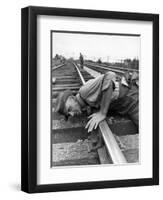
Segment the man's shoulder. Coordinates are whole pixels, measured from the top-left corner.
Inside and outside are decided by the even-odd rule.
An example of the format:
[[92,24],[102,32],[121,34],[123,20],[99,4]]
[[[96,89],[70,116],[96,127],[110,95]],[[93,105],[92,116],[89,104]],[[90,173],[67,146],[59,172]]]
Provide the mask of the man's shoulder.
[[115,72],[109,71],[104,75],[107,77],[111,79],[116,78],[116,76],[117,76]]
[[96,88],[102,84],[102,79],[103,81],[104,74],[101,75],[93,79],[88,80],[79,90],[79,92],[87,92],[88,90],[92,90],[92,88]]

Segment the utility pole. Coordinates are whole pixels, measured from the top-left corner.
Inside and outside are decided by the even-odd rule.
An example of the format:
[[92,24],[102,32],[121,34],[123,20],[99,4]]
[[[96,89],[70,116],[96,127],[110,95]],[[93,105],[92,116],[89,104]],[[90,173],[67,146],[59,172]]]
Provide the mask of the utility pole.
[[107,56],[107,61],[109,64],[109,56]]

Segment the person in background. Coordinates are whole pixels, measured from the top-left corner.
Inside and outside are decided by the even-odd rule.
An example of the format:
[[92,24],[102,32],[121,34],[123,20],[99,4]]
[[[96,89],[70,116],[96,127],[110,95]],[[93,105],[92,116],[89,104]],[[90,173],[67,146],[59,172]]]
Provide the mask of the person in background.
[[79,61],[80,59],[80,64],[81,68],[83,68],[84,60],[83,56],[80,52]]
[[89,80],[81,87],[76,95],[72,95],[72,91],[68,90],[60,93],[57,99],[55,111],[64,115],[68,119],[69,116],[77,116],[84,112],[88,106],[92,108],[93,112],[92,114],[88,116],[89,121],[87,122],[86,127],[89,133],[90,132],[97,128],[100,122],[104,120],[109,112],[110,111],[117,113],[121,115],[127,115],[133,122],[138,130],[139,126],[139,83],[138,74],[134,72],[135,73],[125,73],[119,81],[117,81],[117,77],[115,73],[110,71],[105,74],[101,75],[94,79]]

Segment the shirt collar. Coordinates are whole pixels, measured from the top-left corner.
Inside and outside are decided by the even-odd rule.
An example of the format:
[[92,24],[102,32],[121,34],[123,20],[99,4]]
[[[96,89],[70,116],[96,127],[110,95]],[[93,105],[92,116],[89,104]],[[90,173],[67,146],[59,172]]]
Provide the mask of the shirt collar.
[[129,86],[125,78],[126,77],[122,77],[121,82],[121,84],[126,86],[129,87]]
[[85,102],[83,100],[80,95],[80,93],[76,93],[78,94],[76,96],[77,100],[82,108],[86,106]]

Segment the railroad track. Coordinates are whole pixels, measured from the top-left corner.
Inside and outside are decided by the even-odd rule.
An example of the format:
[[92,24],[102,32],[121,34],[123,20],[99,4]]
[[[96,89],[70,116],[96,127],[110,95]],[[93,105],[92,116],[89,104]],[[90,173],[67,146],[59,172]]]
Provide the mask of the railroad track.
[[126,72],[135,72],[139,73],[139,71],[135,69],[125,68],[113,66],[111,66],[104,64],[93,63],[89,62],[85,62],[84,65],[87,67],[97,71],[101,73],[105,73],[107,71],[112,71],[120,75],[122,75]]
[[125,67],[112,66],[107,64],[101,64],[101,66],[108,67],[109,69],[113,69],[125,71],[135,72],[139,73],[139,70],[135,69],[133,69]]
[[[55,100],[58,93],[67,89],[71,89],[75,94],[84,83],[88,80],[94,78],[94,77],[74,63],[68,62],[63,65],[57,66],[59,67],[52,68],[52,80],[54,80],[52,83],[52,137],[52,166],[75,165],[102,164],[106,164],[110,163],[119,164],[127,163],[128,158],[126,158],[125,153],[122,152],[112,132],[113,129],[116,133],[116,125],[108,126],[107,121],[104,121],[99,124],[99,130],[105,142],[105,147],[99,148],[97,152],[88,152],[91,145],[88,139],[88,135],[87,131],[83,128],[85,125],[87,120],[86,116],[82,116],[75,119],[73,118],[66,122],[63,117],[56,113],[55,112]],[[132,130],[129,130],[135,134],[134,128],[131,122],[129,120],[127,125]],[[110,130],[109,126],[112,128]]]

